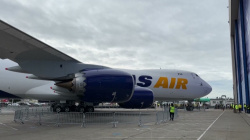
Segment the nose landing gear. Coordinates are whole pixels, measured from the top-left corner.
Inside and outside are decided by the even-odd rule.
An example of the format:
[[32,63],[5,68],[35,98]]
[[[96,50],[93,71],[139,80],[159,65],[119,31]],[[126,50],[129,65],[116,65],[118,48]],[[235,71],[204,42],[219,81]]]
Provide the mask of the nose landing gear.
[[192,100],[188,100],[188,105],[187,103],[186,110],[189,111],[193,111],[194,107],[192,103]]

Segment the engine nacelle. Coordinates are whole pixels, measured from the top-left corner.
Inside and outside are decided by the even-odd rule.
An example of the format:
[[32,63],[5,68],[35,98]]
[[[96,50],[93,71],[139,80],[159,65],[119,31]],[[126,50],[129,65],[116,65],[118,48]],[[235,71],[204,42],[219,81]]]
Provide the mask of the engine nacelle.
[[132,97],[134,90],[134,81],[132,76],[128,73],[119,70],[111,69],[101,69],[97,70],[91,70],[85,71],[82,73],[77,73],[75,78],[71,81],[63,83],[59,83],[55,85],[60,86],[68,89],[70,90],[74,93],[78,95],[83,101],[90,102],[124,102],[128,101]]
[[151,107],[153,103],[154,98],[153,95],[153,91],[149,89],[140,87],[135,87],[134,93],[132,97],[129,101],[123,103],[119,103],[120,107],[125,108],[132,108],[136,109],[135,108],[139,109]]

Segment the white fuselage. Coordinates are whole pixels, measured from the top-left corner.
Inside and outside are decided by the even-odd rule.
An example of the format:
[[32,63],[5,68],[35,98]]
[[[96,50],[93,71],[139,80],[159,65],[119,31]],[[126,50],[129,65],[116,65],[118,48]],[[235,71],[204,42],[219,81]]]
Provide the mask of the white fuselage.
[[[137,86],[141,86],[152,90],[154,94],[154,100],[186,100],[198,98],[205,96],[210,93],[212,89],[210,85],[208,84],[197,75],[191,72],[178,70],[169,70],[160,69],[156,70],[121,70],[131,74],[135,79]],[[51,100],[78,100],[77,96],[73,95],[63,95],[56,93],[50,88],[54,85],[54,81],[27,79],[28,74],[13,72],[5,70],[4,68],[19,65],[9,60],[0,60],[0,93],[0,98],[3,98],[1,94],[10,94],[22,98],[28,99]]]
[[[198,98],[208,95],[211,91],[212,89],[210,85],[208,84],[203,80],[196,74],[191,72],[179,70],[178,70],[157,69],[159,70],[123,70],[130,73],[135,76],[137,86],[138,84],[143,86],[145,82],[145,78],[147,81],[151,81],[151,84],[148,83],[149,86],[145,85],[145,87],[147,87],[153,91],[155,100],[186,100]],[[151,75],[152,79],[146,79],[148,78],[146,77]]]

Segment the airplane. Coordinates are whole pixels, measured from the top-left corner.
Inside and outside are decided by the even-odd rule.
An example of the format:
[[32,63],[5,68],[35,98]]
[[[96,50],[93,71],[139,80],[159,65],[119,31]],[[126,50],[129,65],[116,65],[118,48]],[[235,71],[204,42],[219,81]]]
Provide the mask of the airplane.
[[[122,108],[149,108],[153,103],[153,101],[180,100],[186,100],[193,101],[193,99],[202,97],[207,95],[212,91],[212,87],[195,73],[182,70],[156,69],[136,70],[120,69],[112,68],[100,65],[86,64],[79,61],[67,55],[16,28],[1,20],[0,21],[0,94],[0,98],[11,98],[32,99],[56,101],[52,106],[53,110],[58,112],[63,111],[67,112],[72,111],[93,112],[95,105],[104,102],[118,103]],[[80,106],[75,106],[75,102],[80,102]]]

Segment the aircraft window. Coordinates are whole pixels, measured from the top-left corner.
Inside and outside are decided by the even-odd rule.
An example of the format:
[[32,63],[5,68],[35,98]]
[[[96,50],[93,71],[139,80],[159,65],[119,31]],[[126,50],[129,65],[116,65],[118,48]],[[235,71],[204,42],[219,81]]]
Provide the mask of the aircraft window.
[[182,73],[178,73],[178,75],[184,75]]
[[196,74],[194,74],[198,77],[200,77]]

